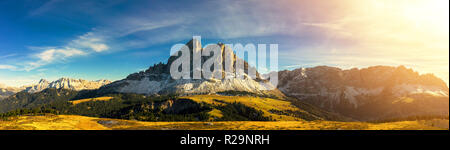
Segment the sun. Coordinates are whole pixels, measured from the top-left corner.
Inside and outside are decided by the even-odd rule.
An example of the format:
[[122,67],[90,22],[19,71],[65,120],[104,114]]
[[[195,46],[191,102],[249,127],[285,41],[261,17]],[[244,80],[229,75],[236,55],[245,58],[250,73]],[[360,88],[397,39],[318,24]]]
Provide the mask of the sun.
[[405,18],[411,21],[417,28],[421,28],[431,30],[429,31],[440,33],[440,34],[444,33],[448,35],[449,29],[449,0],[428,0],[422,1],[412,0],[408,1],[401,6],[400,7]]

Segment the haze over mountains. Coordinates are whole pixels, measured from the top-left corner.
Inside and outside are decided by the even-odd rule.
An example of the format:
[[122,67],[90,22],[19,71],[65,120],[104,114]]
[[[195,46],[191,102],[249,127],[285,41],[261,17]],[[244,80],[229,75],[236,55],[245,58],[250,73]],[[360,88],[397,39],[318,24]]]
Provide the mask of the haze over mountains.
[[7,85],[0,84],[0,100],[1,100],[18,92],[21,90],[20,88],[10,87],[5,86]]

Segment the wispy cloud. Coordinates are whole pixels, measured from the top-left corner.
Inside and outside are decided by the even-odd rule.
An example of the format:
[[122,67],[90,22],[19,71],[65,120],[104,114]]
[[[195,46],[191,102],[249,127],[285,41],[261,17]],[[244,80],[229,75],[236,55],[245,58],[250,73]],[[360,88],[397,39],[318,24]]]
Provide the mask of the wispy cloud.
[[42,52],[36,55],[41,61],[47,62],[51,62],[55,60],[56,59],[64,59],[70,57],[82,55],[86,55],[86,53],[80,50],[66,47],[67,48],[61,49],[50,49]]
[[178,18],[174,19],[174,18],[168,20],[164,20],[154,21],[143,18],[133,18],[127,20],[127,25],[123,26],[119,29],[120,33],[119,32],[118,37],[121,37],[126,36],[140,32],[142,32],[149,31],[166,27],[182,23],[184,19]]
[[0,69],[14,70],[18,69],[17,68],[16,66],[10,65],[1,65],[0,63]]
[[35,9],[29,13],[30,16],[34,16],[39,15],[46,12],[51,10],[57,3],[64,1],[65,0],[52,0],[45,2],[45,3],[36,9]]
[[[120,22],[113,22],[114,26],[110,26],[98,28],[92,33],[96,34],[101,35],[111,41],[113,41],[114,50],[119,51],[124,50],[128,50],[138,48],[143,48],[154,45],[182,39],[193,35],[188,33],[188,31],[183,29],[185,28],[180,25],[186,25],[191,21],[180,16],[170,17],[165,19],[161,19],[150,16],[143,16],[125,17],[120,19],[119,18]],[[159,15],[164,16],[164,13]]]
[[69,59],[74,57],[85,56],[89,55],[93,53],[98,53],[103,52],[109,50],[109,46],[104,43],[104,39],[100,36],[96,35],[91,32],[89,32],[80,36],[79,36],[67,44],[63,46],[44,46],[40,47],[30,46],[29,49],[40,52],[30,54],[28,56],[31,60],[21,64],[21,68],[15,68],[15,70],[20,70],[29,71],[34,70],[43,66],[55,63],[56,62],[63,62]]
[[110,48],[103,42],[105,42],[103,38],[102,37],[97,35],[92,32],[88,32],[88,33],[78,37],[79,38],[74,40],[68,45],[70,46],[83,49],[88,49],[92,50],[96,52],[102,52],[107,50]]
[[18,55],[14,53],[15,54],[11,54],[3,55],[4,56],[0,55],[0,59],[3,59],[10,58]]

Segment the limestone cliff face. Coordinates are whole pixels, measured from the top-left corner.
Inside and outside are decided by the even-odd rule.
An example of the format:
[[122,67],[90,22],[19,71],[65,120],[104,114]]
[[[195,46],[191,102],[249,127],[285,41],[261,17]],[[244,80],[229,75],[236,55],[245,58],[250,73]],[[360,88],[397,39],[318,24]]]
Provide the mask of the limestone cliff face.
[[[227,47],[223,44],[218,44],[220,47],[220,58],[212,60],[222,64],[222,68],[219,73],[223,77],[219,79],[215,78],[206,78],[202,76],[202,79],[192,79],[193,75],[193,62],[191,62],[190,71],[191,79],[173,79],[170,73],[170,65],[182,55],[172,56],[169,58],[167,63],[156,64],[145,71],[132,74],[125,79],[115,82],[100,89],[103,92],[109,92],[132,93],[153,95],[154,94],[177,94],[181,95],[204,94],[209,94],[226,91],[243,91],[255,93],[277,95],[282,96],[282,93],[277,90],[269,90],[275,86],[269,87],[261,84],[262,79],[260,78],[259,73],[256,72],[256,78],[252,79],[247,74],[249,69],[255,69],[246,62],[242,60],[244,63],[244,70],[246,70],[243,79],[235,77],[235,69],[225,69],[225,67],[230,67],[235,68],[237,63],[238,58],[232,50],[225,50]],[[193,53],[197,51],[203,51],[203,49],[193,49],[194,44],[201,48],[200,42],[193,39],[186,44],[190,49],[191,57],[193,57]],[[202,56],[201,66],[209,59],[213,56]],[[231,78],[224,78],[227,76]],[[226,59],[227,57],[231,59]]]
[[24,87],[25,91],[32,93],[39,92],[43,90],[48,88],[65,89],[78,90],[76,91],[83,90],[88,90],[97,89],[104,85],[111,83],[111,82],[107,80],[89,81],[81,79],[60,78],[58,80],[50,82],[44,79],[41,79],[37,84],[30,86],[28,86]]
[[283,71],[279,72],[279,81],[278,88],[285,94],[328,110],[357,118],[363,118],[369,120],[390,117],[399,117],[413,115],[423,115],[448,114],[449,89],[444,81],[430,74],[422,75],[402,66],[398,67],[378,66],[361,69],[342,70],[334,67],[320,66],[312,68],[302,68],[291,71]]

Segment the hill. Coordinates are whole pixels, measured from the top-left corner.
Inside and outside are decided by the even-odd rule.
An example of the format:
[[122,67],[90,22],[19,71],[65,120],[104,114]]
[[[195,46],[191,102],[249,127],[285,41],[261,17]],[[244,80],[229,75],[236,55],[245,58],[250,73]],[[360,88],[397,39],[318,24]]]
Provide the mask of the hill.
[[0,113],[4,113],[10,111],[17,110],[15,109],[32,108],[37,107],[55,102],[64,102],[69,100],[77,96],[78,92],[76,91],[65,89],[59,89],[49,88],[40,92],[34,93],[30,93],[26,91],[22,91],[11,96],[5,99],[0,101]]
[[[77,99],[81,95],[87,95],[84,91],[79,92],[63,89],[47,89],[41,92],[33,93],[21,92],[1,102],[3,107],[2,111],[7,112],[1,115],[4,117],[31,114],[53,113],[56,114],[79,115],[96,117],[148,121],[270,121],[307,120],[305,121],[320,120],[351,121],[351,119],[335,114],[327,112],[313,106],[298,102],[294,104],[286,100],[242,93],[241,95],[232,96],[218,95],[203,95],[183,96],[179,97],[175,96],[148,96],[137,94],[126,94],[122,93],[110,94],[95,98],[89,98]],[[23,101],[18,100],[23,99]]]

